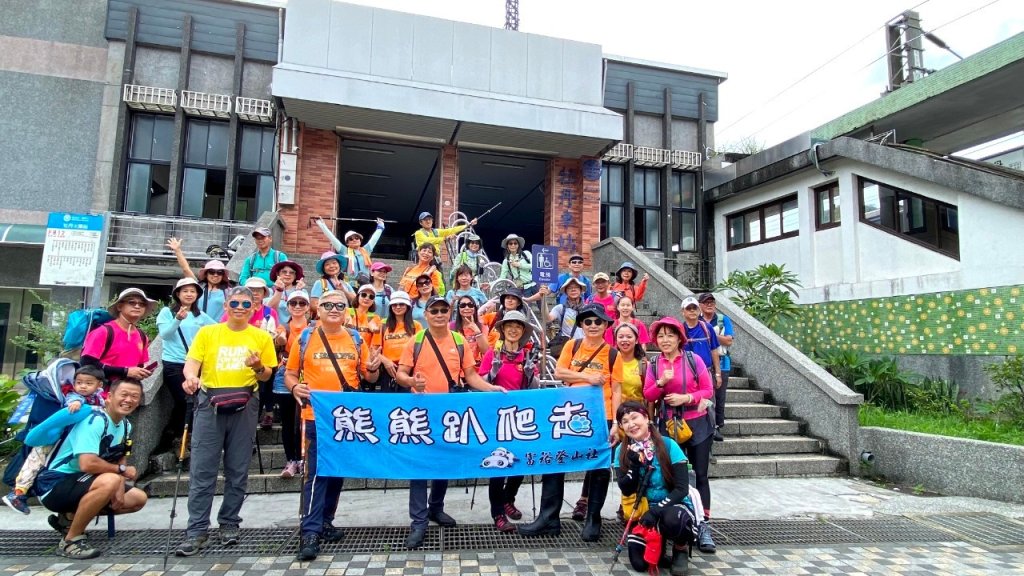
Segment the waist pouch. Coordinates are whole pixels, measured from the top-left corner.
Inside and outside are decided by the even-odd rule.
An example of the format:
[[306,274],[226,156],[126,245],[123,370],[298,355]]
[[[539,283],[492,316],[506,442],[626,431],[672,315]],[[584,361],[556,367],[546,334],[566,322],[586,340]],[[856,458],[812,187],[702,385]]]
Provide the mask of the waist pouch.
[[253,396],[254,391],[252,387],[241,387],[239,388],[212,388],[206,389],[206,393],[209,398],[211,406],[214,407],[218,414],[233,414],[243,411],[246,407],[249,401]]

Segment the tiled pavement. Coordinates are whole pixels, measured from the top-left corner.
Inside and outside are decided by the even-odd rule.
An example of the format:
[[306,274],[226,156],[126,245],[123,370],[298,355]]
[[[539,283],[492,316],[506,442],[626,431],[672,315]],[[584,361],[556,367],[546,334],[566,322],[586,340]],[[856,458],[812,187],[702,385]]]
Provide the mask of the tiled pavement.
[[[625,553],[610,573],[612,551],[532,551],[512,551],[443,553],[342,554],[322,556],[313,562],[299,563],[288,557],[254,556],[169,560],[167,573],[180,576],[240,576],[254,574],[273,576],[316,576],[349,575],[365,576],[458,574],[463,575],[517,574],[527,576],[634,574],[625,564]],[[961,542],[943,542],[924,545],[901,545],[885,544],[862,546],[793,547],[720,548],[717,555],[693,555],[690,574],[731,576],[749,574],[945,574],[961,576],[979,574],[1024,575],[1024,550],[995,552]],[[161,574],[161,559],[157,557],[118,563],[118,559],[102,558],[93,561],[69,562],[56,558],[8,558],[0,559],[0,573],[4,576],[76,576],[99,575],[142,576]]]

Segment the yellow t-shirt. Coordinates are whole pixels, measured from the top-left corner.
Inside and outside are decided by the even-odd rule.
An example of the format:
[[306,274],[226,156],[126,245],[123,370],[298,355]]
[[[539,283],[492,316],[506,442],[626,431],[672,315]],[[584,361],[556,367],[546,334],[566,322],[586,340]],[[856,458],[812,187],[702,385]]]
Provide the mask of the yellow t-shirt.
[[643,391],[643,381],[639,373],[639,359],[634,359],[628,362],[622,361],[622,382],[621,387],[622,401],[637,401],[643,403],[645,402]]
[[200,362],[202,366],[200,380],[205,388],[224,388],[257,387],[258,383],[254,372],[250,367],[245,365],[246,358],[254,352],[259,354],[262,363],[266,368],[271,369],[277,366],[277,358],[273,341],[269,333],[250,325],[239,331],[231,330],[226,323],[203,326],[196,335],[186,358]]

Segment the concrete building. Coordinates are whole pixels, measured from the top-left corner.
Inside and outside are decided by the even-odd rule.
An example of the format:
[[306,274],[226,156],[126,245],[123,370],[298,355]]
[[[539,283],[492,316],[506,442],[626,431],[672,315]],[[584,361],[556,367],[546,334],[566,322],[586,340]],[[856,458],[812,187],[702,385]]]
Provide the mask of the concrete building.
[[708,202],[713,202],[717,277],[769,262],[783,264],[800,278],[799,302],[806,310],[801,320],[783,329],[784,337],[803,351],[841,349],[899,356],[905,365],[927,374],[984,385],[967,393],[990,395],[993,391],[979,368],[987,361],[974,358],[1024,352],[1023,256],[1010,239],[1024,227],[1024,172],[948,154],[1019,130],[1024,106],[1018,95],[1024,78],[1024,37],[1023,33],[884,96],[813,131],[708,175]]

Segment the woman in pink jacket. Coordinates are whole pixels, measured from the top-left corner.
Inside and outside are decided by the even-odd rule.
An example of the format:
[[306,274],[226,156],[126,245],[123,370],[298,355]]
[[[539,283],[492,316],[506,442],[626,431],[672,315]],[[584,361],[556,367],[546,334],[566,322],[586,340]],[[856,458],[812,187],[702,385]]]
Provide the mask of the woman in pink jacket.
[[[694,434],[682,447],[693,468],[696,478],[696,486],[703,502],[705,520],[710,520],[711,497],[708,475],[714,430],[707,417],[709,401],[715,395],[710,375],[701,357],[690,353],[684,353],[685,331],[679,320],[672,317],[665,317],[651,324],[650,333],[660,352],[659,356],[648,368],[644,385],[644,395],[647,400],[653,402],[663,401],[662,410],[670,410],[674,407],[682,407],[683,417]],[[698,535],[698,545],[702,552],[710,553],[716,551],[708,524],[704,521]]]

